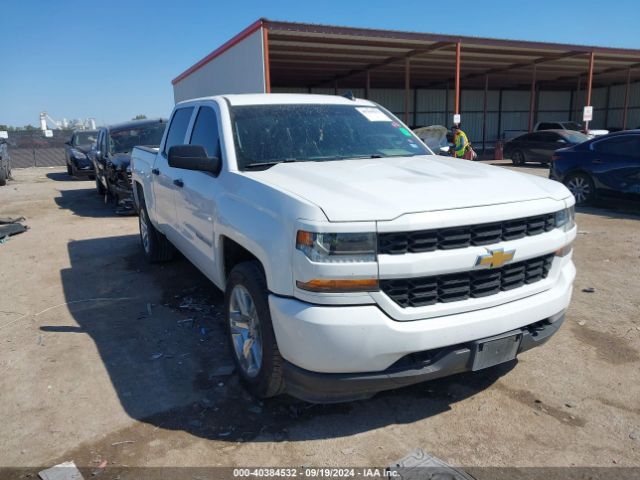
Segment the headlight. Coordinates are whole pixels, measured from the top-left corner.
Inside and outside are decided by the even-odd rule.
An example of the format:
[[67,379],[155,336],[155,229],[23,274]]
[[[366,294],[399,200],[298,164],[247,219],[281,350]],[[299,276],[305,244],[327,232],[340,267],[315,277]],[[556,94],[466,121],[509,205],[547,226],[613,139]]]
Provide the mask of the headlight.
[[74,158],[82,160],[87,158],[86,154],[76,149],[71,149],[70,152],[71,154]]
[[575,225],[575,206],[570,207],[557,212],[556,211],[555,218],[556,228],[561,228],[565,231],[571,230]]
[[366,262],[374,262],[376,259],[376,233],[321,233],[309,232],[301,230],[297,232],[296,244],[296,248],[304,253],[312,262],[329,263]]

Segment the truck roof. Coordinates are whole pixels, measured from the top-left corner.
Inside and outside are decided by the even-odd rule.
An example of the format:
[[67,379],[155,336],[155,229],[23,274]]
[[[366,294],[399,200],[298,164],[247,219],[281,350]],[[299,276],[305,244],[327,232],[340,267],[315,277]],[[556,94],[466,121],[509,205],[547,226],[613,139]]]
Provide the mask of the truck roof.
[[208,99],[225,98],[232,106],[251,105],[295,104],[321,104],[344,105],[354,105],[371,106],[375,104],[369,100],[356,98],[352,100],[343,96],[331,95],[307,94],[289,94],[285,93],[263,94],[235,94],[205,97],[195,99],[191,99],[180,103],[186,103]]

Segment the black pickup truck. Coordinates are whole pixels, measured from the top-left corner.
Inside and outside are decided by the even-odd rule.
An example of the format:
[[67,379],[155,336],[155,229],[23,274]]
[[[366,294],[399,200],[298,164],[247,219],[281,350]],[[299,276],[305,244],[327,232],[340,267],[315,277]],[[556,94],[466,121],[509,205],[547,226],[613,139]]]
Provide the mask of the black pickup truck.
[[153,119],[137,120],[103,127],[98,130],[96,144],[88,154],[94,165],[97,192],[101,195],[108,195],[115,201],[121,212],[133,211],[130,168],[131,152],[134,146],[158,146],[162,139],[166,125],[166,119]]

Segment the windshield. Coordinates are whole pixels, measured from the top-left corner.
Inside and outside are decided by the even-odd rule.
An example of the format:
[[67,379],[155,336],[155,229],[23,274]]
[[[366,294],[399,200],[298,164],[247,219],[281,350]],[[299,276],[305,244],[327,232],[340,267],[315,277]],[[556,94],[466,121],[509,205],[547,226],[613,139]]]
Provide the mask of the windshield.
[[563,127],[568,130],[576,131],[580,131],[582,130],[582,126],[578,123],[574,122],[562,122]]
[[121,153],[128,153],[136,146],[159,146],[163,135],[166,124],[165,122],[159,122],[139,126],[135,126],[126,129],[111,131],[110,136],[110,152],[114,154]]
[[232,108],[233,131],[239,168],[267,166],[282,162],[305,161],[326,161],[359,158],[379,158],[384,157],[432,154],[412,133],[384,111],[376,107],[341,105],[320,105],[292,104],[288,105],[267,105],[237,106]]
[[589,139],[589,137],[577,131],[568,130],[561,132],[561,135],[570,143],[576,144],[581,143]]
[[75,134],[74,143],[75,146],[82,145],[89,145],[95,143],[97,136],[97,132],[93,131],[89,132],[79,132]]

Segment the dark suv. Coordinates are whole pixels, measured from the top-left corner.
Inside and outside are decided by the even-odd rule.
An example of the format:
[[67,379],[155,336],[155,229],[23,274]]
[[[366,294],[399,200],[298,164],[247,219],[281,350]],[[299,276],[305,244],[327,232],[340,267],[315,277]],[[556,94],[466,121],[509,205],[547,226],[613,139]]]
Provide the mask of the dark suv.
[[65,152],[67,172],[70,176],[85,177],[90,179],[94,179],[94,171],[93,164],[87,155],[96,140],[98,131],[94,130],[74,131],[69,141],[66,142],[67,147]]
[[107,194],[113,198],[119,206],[125,210],[131,210],[133,205],[130,176],[130,168],[131,150],[136,146],[146,146],[157,147],[161,142],[166,125],[166,119],[153,119],[137,120],[105,127],[98,129],[96,144],[89,154],[95,170],[96,188],[99,194],[103,195]]

